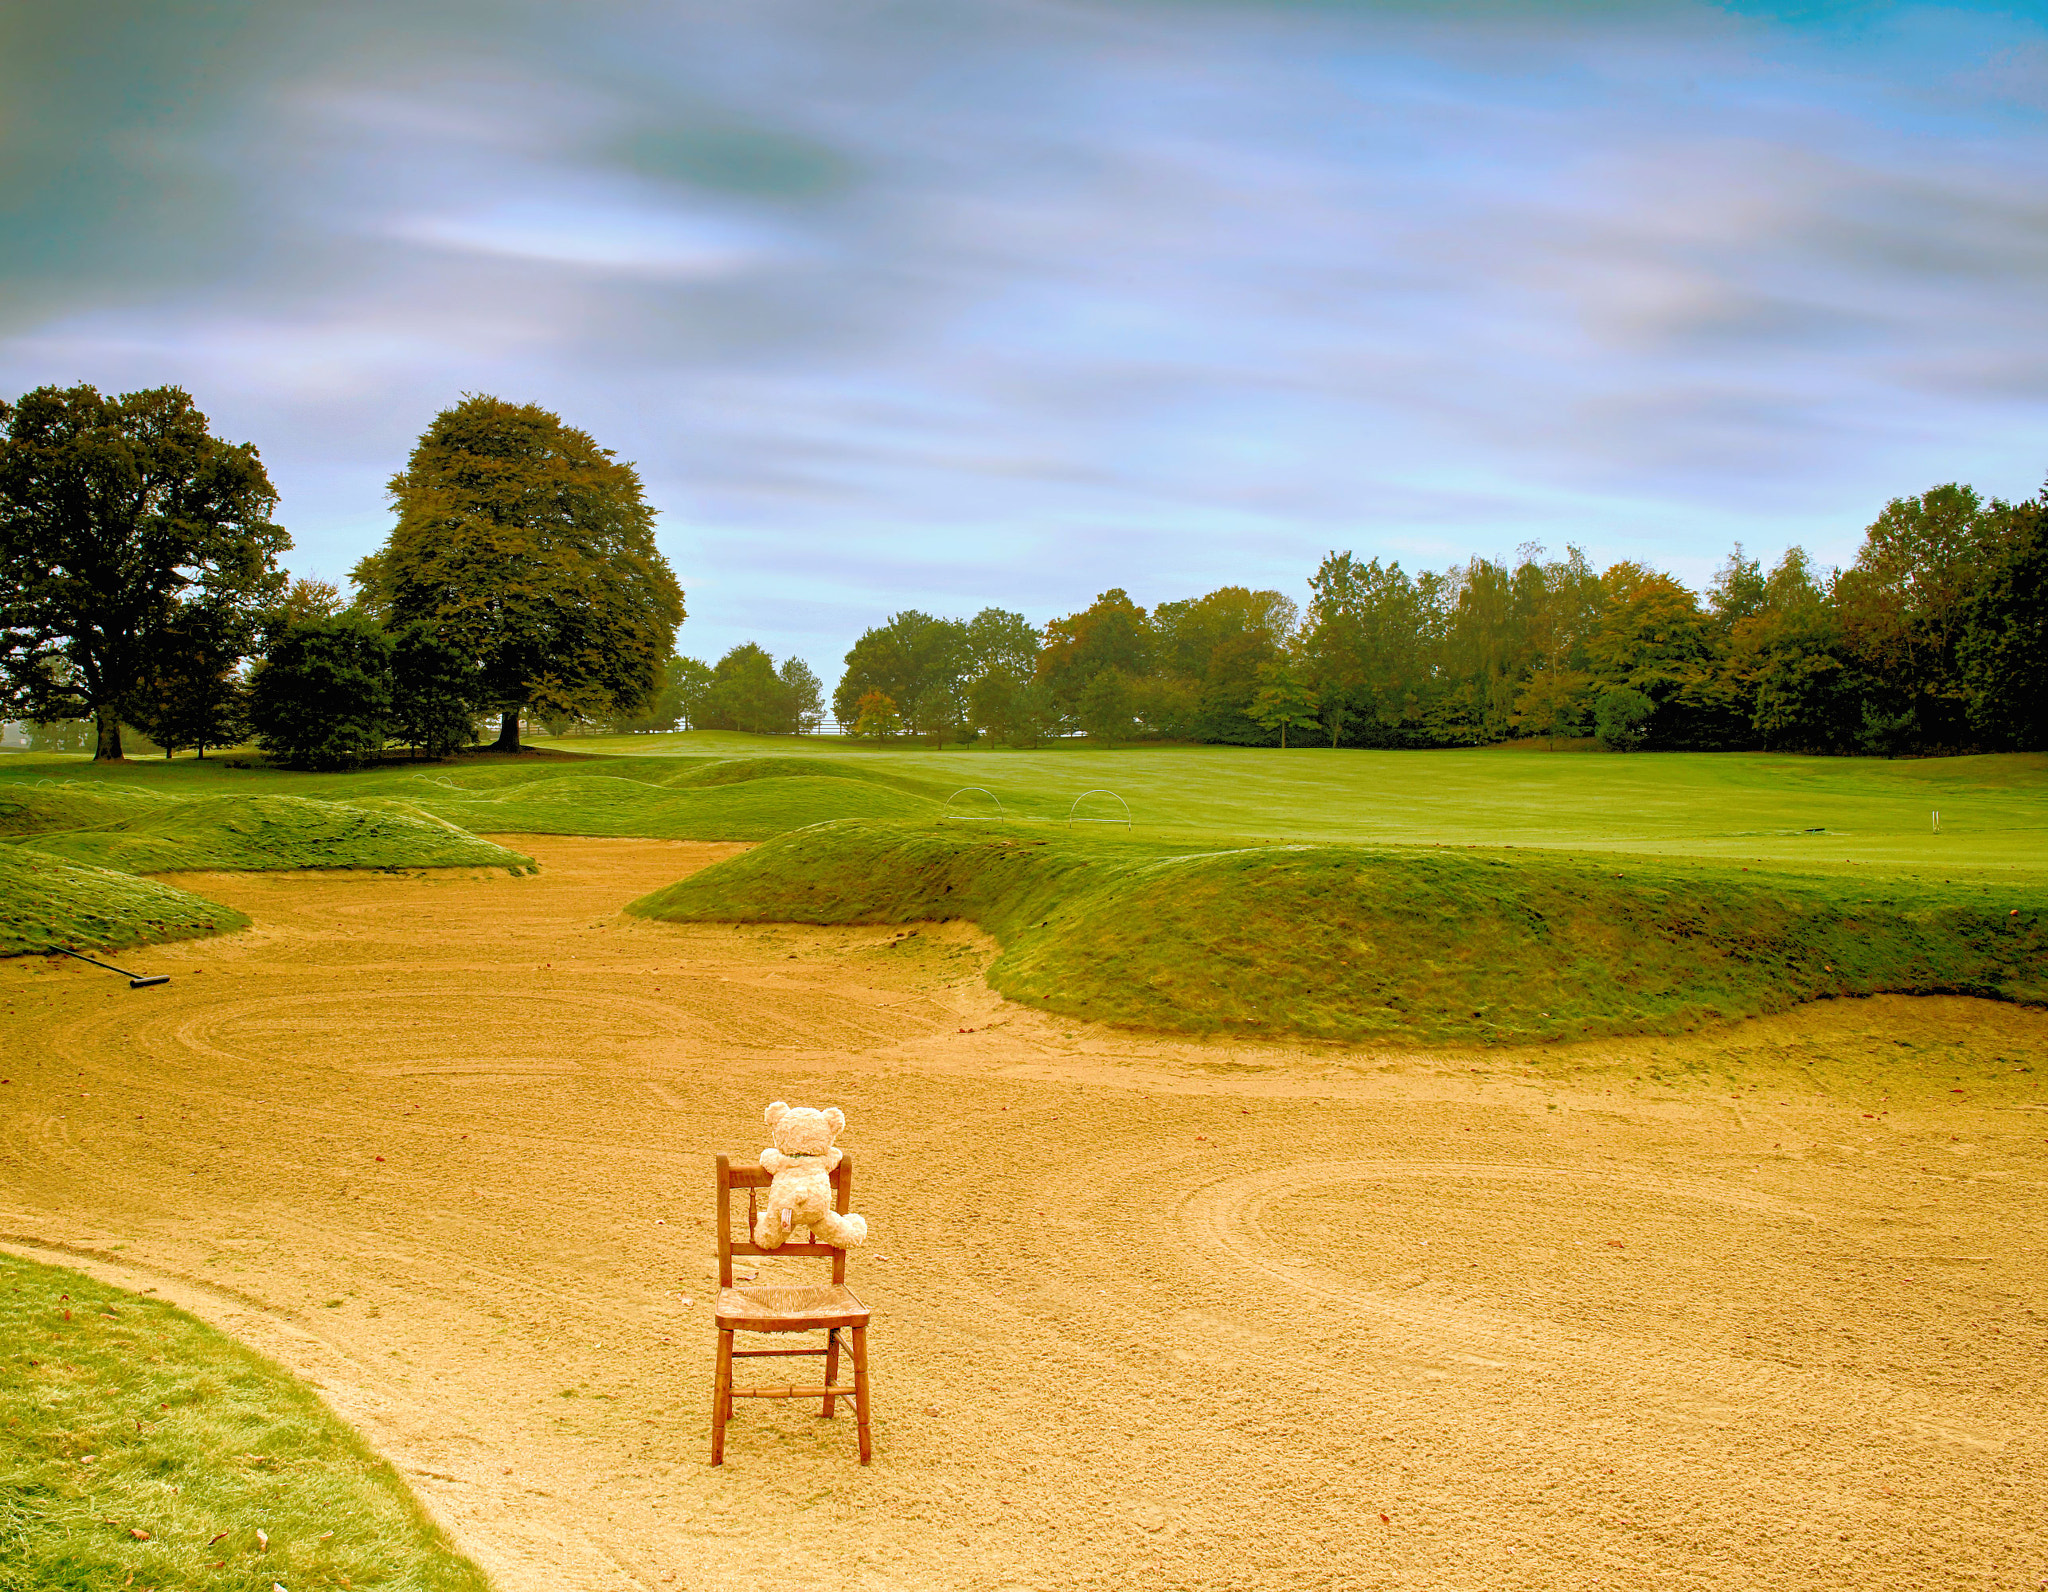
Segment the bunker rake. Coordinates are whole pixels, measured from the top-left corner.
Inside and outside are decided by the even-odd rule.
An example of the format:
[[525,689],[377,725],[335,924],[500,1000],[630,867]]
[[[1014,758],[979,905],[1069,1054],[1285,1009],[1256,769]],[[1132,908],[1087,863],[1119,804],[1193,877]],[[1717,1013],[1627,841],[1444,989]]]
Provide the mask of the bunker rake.
[[135,974],[71,950],[59,948],[59,953],[117,973],[129,979],[131,989],[164,984],[170,982],[170,975],[160,975],[148,976]]

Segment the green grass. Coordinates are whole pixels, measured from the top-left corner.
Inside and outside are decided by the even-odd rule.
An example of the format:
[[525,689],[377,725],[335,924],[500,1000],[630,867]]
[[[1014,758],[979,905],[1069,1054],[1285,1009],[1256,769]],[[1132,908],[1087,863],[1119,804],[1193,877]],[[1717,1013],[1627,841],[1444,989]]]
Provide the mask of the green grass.
[[[1099,749],[1075,743],[1029,752],[985,749],[859,749],[836,739],[688,733],[669,737],[578,738],[550,744],[584,753],[613,755],[628,778],[661,761],[646,754],[662,746],[680,756],[756,754],[838,768],[885,771],[943,800],[962,785],[986,785],[1012,813],[1056,822],[1089,787],[1113,788],[1129,803],[1141,832],[1171,837],[1208,835],[1383,844],[1474,844],[1714,858],[1808,871],[1879,868],[1930,872],[2011,868],[2048,874],[2048,755],[2016,754],[1917,760],[1806,757],[1775,754],[1589,754],[1506,748],[1413,752],[1170,746]],[[1932,833],[1931,813],[1942,814],[1941,835]]]
[[107,951],[145,943],[192,938],[246,927],[249,921],[243,914],[172,886],[96,867],[78,865],[19,846],[0,845],[0,956],[32,954],[60,948]]
[[[1170,840],[1244,836],[1337,843],[1506,845],[1670,858],[1689,856],[1810,873],[1873,870],[1938,878],[1993,870],[2048,875],[2048,755],[2022,754],[1927,760],[1835,759],[1762,754],[1572,754],[1513,749],[1413,752],[1163,746],[1105,750],[1070,743],[1031,752],[979,749],[863,749],[833,738],[689,734],[575,739],[545,744],[580,754],[558,760],[499,760],[483,755],[415,768],[397,764],[340,775],[295,774],[185,758],[108,767],[32,754],[0,756],[0,791],[58,773],[82,783],[161,793],[284,792],[337,800],[388,796],[484,832],[642,834],[661,838],[752,839],[840,816],[918,820],[963,786],[989,787],[1013,816],[1056,823],[1086,789],[1107,786],[1128,800],[1141,834]],[[562,781],[619,780],[619,785],[544,787]],[[1933,835],[1930,813],[1940,809],[1943,832]]]
[[1340,1041],[1516,1042],[1679,1030],[1837,995],[1956,992],[2032,1002],[2048,1001],[2048,889],[1974,881],[1947,886],[1743,874],[1716,862],[1615,862],[1536,851],[1255,844],[1215,850],[1104,836],[1045,835],[1025,826],[894,826],[848,821],[792,833],[630,904],[629,912],[656,919],[886,924],[964,917],[988,929],[1004,947],[988,978],[1002,994],[1066,1015],[1183,1031],[1297,1035]]
[[482,1572],[453,1551],[398,1478],[302,1384],[262,1358],[167,1304],[108,1288],[73,1271],[0,1256],[0,1592],[134,1592],[138,1589],[270,1592],[270,1588],[352,1587],[361,1592],[489,1592]]
[[548,777],[482,782],[469,787],[417,777],[385,787],[422,810],[478,833],[569,834],[705,840],[762,840],[806,825],[843,817],[901,819],[929,816],[939,809],[931,799],[884,782],[811,768],[798,775],[752,773],[745,764],[722,762],[717,768],[658,769],[672,783],[656,783],[638,771],[620,777],[601,765],[554,765]]
[[487,841],[407,804],[376,798],[357,804],[273,794],[210,794],[185,800],[157,798],[127,803],[127,812],[89,827],[55,828],[103,792],[39,785],[7,792],[10,818],[17,827],[36,822],[39,805],[53,809],[40,830],[16,828],[15,848],[133,874],[201,870],[253,870],[342,868],[503,867],[517,874],[532,870],[532,859]]
[[[2048,885],[2048,757],[2032,754],[1907,761],[1739,754],[1611,755],[1508,749],[1398,753],[1193,747],[989,749],[859,748],[838,739],[697,734],[556,742],[553,754],[308,775],[182,759],[97,769],[82,760],[0,758],[0,825],[22,822],[5,800],[61,771],[106,808],[92,833],[156,833],[170,797],[299,795],[484,832],[778,841],[664,897],[660,911],[891,923],[929,914],[975,916],[1005,943],[991,978],[1004,992],[1066,1012],[1193,1030],[1492,1039],[1653,1030],[1766,1011],[1831,993],[1948,989],[2039,999],[2039,948],[2023,937]],[[1013,824],[930,826],[965,786],[992,790]],[[1135,827],[1064,825],[1079,796],[1106,787],[1129,803]],[[1029,883],[974,838],[1008,838],[1033,854]],[[1121,814],[1098,796],[1080,814]],[[1238,837],[1306,845],[1284,853]]]

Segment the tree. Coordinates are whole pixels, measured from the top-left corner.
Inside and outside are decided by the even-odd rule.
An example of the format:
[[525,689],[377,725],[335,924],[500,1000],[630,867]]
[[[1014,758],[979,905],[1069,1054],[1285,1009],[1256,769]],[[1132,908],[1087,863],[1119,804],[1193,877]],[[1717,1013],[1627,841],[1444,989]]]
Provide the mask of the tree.
[[1249,716],[1268,730],[1279,730],[1281,749],[1286,749],[1288,728],[1307,728],[1318,724],[1320,703],[1316,693],[1296,671],[1283,661],[1261,665],[1259,670],[1260,688],[1249,709]]
[[480,690],[479,670],[475,658],[425,624],[412,624],[391,635],[389,736],[437,760],[476,740],[476,712]]
[[[1616,690],[1627,689],[1648,698],[1655,710],[1656,732],[1661,746],[1711,744],[1741,718],[1735,697],[1717,671],[1713,629],[1695,594],[1668,575],[1625,561],[1610,567],[1600,578],[1603,601],[1598,627],[1588,643],[1590,669],[1601,689],[1600,705]],[[1606,741],[1596,705],[1596,734]]]
[[376,756],[390,736],[392,641],[373,622],[363,615],[348,614],[292,626],[276,639],[251,679],[250,717],[259,745],[270,755],[292,767],[329,769],[349,767]]
[[930,715],[946,722],[963,722],[966,716],[965,689],[970,663],[968,626],[913,610],[894,613],[884,625],[866,630],[845,656],[845,670],[833,696],[834,714],[841,723],[858,722],[865,697],[879,691],[898,707],[924,705]]
[[161,633],[152,651],[150,675],[128,700],[130,722],[164,750],[167,760],[178,750],[192,746],[203,760],[207,748],[235,745],[247,734],[247,688],[237,671],[239,660],[226,623],[198,605],[190,605]]
[[1915,744],[1953,749],[1968,742],[1967,689],[1961,679],[1957,654],[1970,594],[1983,568],[1995,557],[2006,505],[1984,502],[1973,489],[1952,483],[1911,498],[1893,499],[1869,527],[1854,566],[1835,579],[1833,597],[1848,652],[1876,684],[1883,703],[1870,706],[1870,743],[1891,753]]
[[1036,679],[1044,685],[1055,709],[1064,717],[1078,719],[1082,700],[1096,676],[1114,670],[1123,678],[1124,686],[1105,688],[1113,695],[1119,688],[1128,692],[1128,681],[1150,673],[1155,635],[1145,610],[1135,604],[1121,588],[1102,593],[1088,609],[1049,624],[1035,666]]
[[1035,744],[1037,727],[1036,705],[1028,676],[999,665],[978,676],[969,689],[967,722],[972,729],[987,735],[990,741],[1018,747]]
[[799,715],[789,687],[776,671],[772,656],[753,642],[733,647],[719,662],[704,699],[703,716],[706,727],[762,734],[795,732]]
[[1960,673],[1972,725],[1990,744],[2026,750],[2048,750],[2048,491],[2039,500],[2006,509],[2005,533],[1987,563],[1965,608],[1958,646]]
[[1650,725],[1657,713],[1657,704],[1647,695],[1630,687],[1621,686],[1605,690],[1598,699],[1595,714],[1596,737],[1603,749],[1624,752],[1638,749],[1647,737]]
[[185,391],[169,386],[106,398],[90,385],[42,387],[0,411],[0,714],[36,719],[93,718],[97,726],[95,760],[120,761],[119,715],[151,674],[155,651],[194,605],[209,611],[233,651],[245,648],[254,617],[284,586],[275,560],[291,541],[270,518],[278,499],[254,447],[217,440]]
[[502,713],[498,749],[517,751],[519,714],[526,711],[575,718],[607,718],[634,713],[653,695],[684,614],[683,593],[653,540],[653,518],[635,469],[548,410],[472,394],[434,419],[389,491],[398,519],[384,548],[358,564],[353,576],[367,606],[396,626],[422,620],[479,661],[484,700]]
[[778,674],[786,694],[793,727],[798,733],[815,732],[824,720],[822,682],[805,661],[792,655],[779,667]]
[[1530,736],[1543,736],[1552,743],[1559,734],[1569,737],[1583,734],[1587,726],[1587,700],[1593,678],[1583,671],[1542,666],[1528,676],[1514,702],[1514,724]]
[[[1814,577],[1808,554],[1795,546],[1744,600],[1724,639],[1722,667],[1749,713],[1754,738],[1769,750],[1842,751],[1854,744],[1862,723],[1861,676],[1848,659],[1837,614],[1824,587]],[[1716,593],[1717,613],[1736,609]]]
[[1091,741],[1114,742],[1128,739],[1132,728],[1134,704],[1130,678],[1118,667],[1104,667],[1089,677],[1075,708],[1075,719]]
[[965,625],[966,674],[971,683],[995,671],[1004,671],[1017,679],[1029,679],[1034,671],[1040,643],[1039,634],[1021,614],[992,607],[984,609]]
[[655,693],[635,712],[611,716],[608,722],[613,732],[630,734],[671,732],[679,727],[702,728],[703,696],[713,680],[713,669],[698,659],[677,656],[664,663]]
[[1150,625],[1154,676],[1182,683],[1182,691],[1139,691],[1150,727],[1163,733],[1191,733],[1198,739],[1251,744],[1266,739],[1250,709],[1259,687],[1259,668],[1280,658],[1299,622],[1295,604],[1279,592],[1231,585],[1194,599],[1163,603],[1153,613]]
[[901,719],[895,702],[887,694],[877,690],[870,690],[859,700],[851,734],[857,738],[892,739],[901,732]]

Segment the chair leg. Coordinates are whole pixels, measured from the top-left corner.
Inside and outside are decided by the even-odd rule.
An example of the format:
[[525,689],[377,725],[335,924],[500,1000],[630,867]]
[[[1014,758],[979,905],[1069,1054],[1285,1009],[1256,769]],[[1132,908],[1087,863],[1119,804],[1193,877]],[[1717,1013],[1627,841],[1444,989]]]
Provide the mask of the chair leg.
[[856,1326],[850,1329],[851,1342],[850,1346],[854,1369],[854,1398],[856,1409],[860,1461],[864,1466],[870,1462],[871,1450],[869,1412],[869,1391],[864,1327]]
[[720,1330],[712,1416],[712,1446],[711,1465],[722,1465],[726,1424],[731,1410],[732,1359],[734,1338],[732,1330]]
[[[836,1383],[840,1346],[838,1328],[830,1328],[828,1332],[828,1342],[826,1347],[824,1384],[828,1388],[834,1387]],[[828,1391],[823,1400],[823,1417],[830,1418],[835,1415],[836,1395]]]

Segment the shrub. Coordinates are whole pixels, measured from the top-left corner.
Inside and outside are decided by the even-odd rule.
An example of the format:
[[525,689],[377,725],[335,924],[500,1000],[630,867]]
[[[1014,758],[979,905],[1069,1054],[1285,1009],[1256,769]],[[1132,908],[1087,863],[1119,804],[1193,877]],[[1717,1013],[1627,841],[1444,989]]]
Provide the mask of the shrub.
[[1596,740],[1604,750],[1627,752],[1639,748],[1647,737],[1649,726],[1657,711],[1657,706],[1648,696],[1631,688],[1623,687],[1606,691],[1599,697],[1595,714]]
[[353,766],[377,755],[389,737],[391,709],[392,642],[367,619],[346,614],[291,626],[274,643],[251,683],[250,719],[259,745],[270,755],[292,767],[330,769]]

